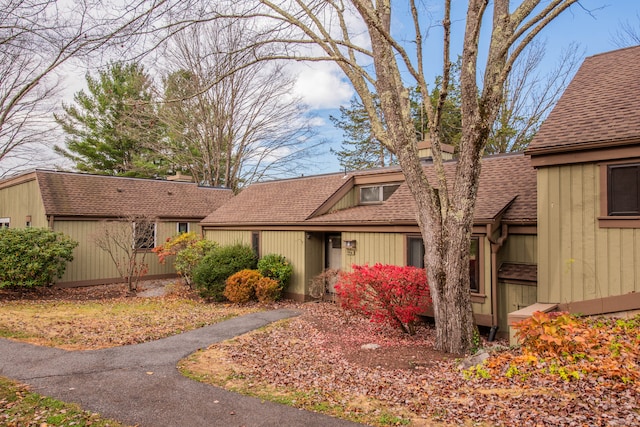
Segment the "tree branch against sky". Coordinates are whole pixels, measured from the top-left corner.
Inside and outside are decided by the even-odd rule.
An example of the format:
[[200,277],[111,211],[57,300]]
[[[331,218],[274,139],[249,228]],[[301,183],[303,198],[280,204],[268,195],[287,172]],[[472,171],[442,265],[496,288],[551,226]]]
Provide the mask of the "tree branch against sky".
[[87,59],[90,54],[94,58],[107,54],[109,47],[121,51],[132,43],[141,39],[151,28],[150,23],[167,13],[167,7],[177,11],[180,5],[173,5],[163,0],[152,1],[138,0],[126,4],[106,3],[99,0],[78,0],[63,2],[52,0],[0,0],[0,176],[10,172],[34,166],[34,152],[42,153],[43,145],[51,145],[53,136],[51,114],[58,86],[57,72],[72,59]]
[[307,108],[292,92],[295,81],[280,62],[256,62],[255,58],[265,55],[266,46],[260,46],[260,41],[245,23],[214,21],[192,26],[173,37],[164,53],[166,65],[171,71],[165,82],[165,104],[161,111],[161,118],[169,130],[170,139],[168,150],[164,151],[169,159],[190,172],[200,183],[216,186],[222,185],[235,190],[265,177],[297,175],[309,166],[314,143],[312,139],[315,135]]
[[[285,2],[266,0],[244,3],[246,8],[233,14],[249,20],[258,17],[272,30],[273,41],[288,44],[291,59],[312,61],[327,60],[335,62],[352,84],[369,116],[374,137],[395,153],[417,207],[417,219],[426,248],[425,261],[435,311],[438,349],[462,354],[473,346],[473,321],[469,291],[468,269],[470,240],[482,155],[504,97],[504,88],[516,59],[545,26],[577,0],[553,0],[542,4],[535,0],[524,0],[512,5],[506,0],[494,0],[490,6],[486,0],[469,0],[464,20],[464,39],[461,53],[460,92],[461,98],[462,132],[455,175],[445,176],[441,150],[441,113],[448,95],[451,61],[451,1],[429,5],[411,0],[404,2],[353,0],[349,2],[295,0]],[[418,87],[424,96],[423,103],[430,130],[429,138],[433,149],[435,178],[428,179],[418,157],[416,134],[410,106],[409,87]],[[433,106],[426,98],[430,93],[427,72],[442,75],[439,100]],[[398,33],[398,13],[413,20],[413,37]],[[436,15],[442,30],[437,38],[425,32],[425,18]],[[440,54],[428,54],[426,48],[440,45]],[[384,122],[379,118],[375,103],[377,95]],[[435,62],[445,64],[441,70],[430,69]],[[489,25],[488,32],[482,31],[481,25]]]

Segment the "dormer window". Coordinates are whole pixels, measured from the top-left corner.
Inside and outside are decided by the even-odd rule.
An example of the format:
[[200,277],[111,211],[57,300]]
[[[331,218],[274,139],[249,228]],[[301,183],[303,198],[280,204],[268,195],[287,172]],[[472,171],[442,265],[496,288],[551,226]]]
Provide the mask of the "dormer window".
[[401,184],[390,184],[388,185],[384,185],[366,186],[360,187],[360,204],[369,204],[380,203],[387,200],[395,191]]

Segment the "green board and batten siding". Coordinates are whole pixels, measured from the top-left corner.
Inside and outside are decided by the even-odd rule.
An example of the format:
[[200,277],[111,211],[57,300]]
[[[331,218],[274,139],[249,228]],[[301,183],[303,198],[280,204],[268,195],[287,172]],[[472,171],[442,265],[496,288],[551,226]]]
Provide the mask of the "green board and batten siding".
[[252,241],[252,232],[243,230],[240,231],[236,230],[205,230],[204,237],[207,239],[215,242],[222,246],[232,245],[240,243],[240,244],[251,245]]
[[538,302],[549,303],[565,303],[626,294],[640,291],[640,229],[626,228],[600,228],[598,221],[600,206],[600,194],[599,165],[592,163],[538,168],[538,231],[539,239]]
[[[306,276],[305,274],[306,268],[305,259],[306,247],[308,240],[304,231],[263,231],[260,236],[261,255],[274,254],[278,254],[284,256],[291,264],[293,268],[293,275],[286,292],[298,295],[305,295]],[[322,252],[319,256],[322,260]]]
[[[88,282],[103,279],[107,281],[117,281],[119,275],[113,262],[108,253],[99,248],[95,243],[95,236],[101,232],[101,221],[70,220],[66,221],[59,220],[54,222],[53,230],[62,233],[79,242],[79,246],[74,251],[74,261],[68,265],[65,273],[58,283],[63,286],[67,282]],[[155,253],[148,251],[144,257],[144,262],[149,266],[146,276],[169,275],[176,274],[170,259],[164,264],[160,264]],[[176,234],[177,222],[158,222],[156,229],[156,243],[164,242],[167,238]],[[142,255],[138,255],[141,260]]]
[[[527,307],[537,302],[537,289],[535,283],[527,284],[510,283],[507,281],[499,281],[499,290],[498,294],[499,308],[499,327],[501,331],[508,331],[508,326],[507,317],[508,313]],[[505,263],[532,264],[537,265],[538,248],[538,239],[536,235],[510,235],[505,244],[499,253],[498,260],[498,265]]]
[[31,215],[31,226],[34,227],[44,228],[48,226],[43,203],[40,195],[37,180],[32,180],[8,187],[0,191],[0,218],[9,218],[11,228],[22,228],[26,226],[26,217]]
[[[406,264],[406,249],[405,242],[406,238],[404,234],[392,233],[352,232],[342,232],[342,239],[343,243],[342,260],[343,270],[350,271],[353,264],[360,265],[367,264],[372,265],[376,263],[397,265],[401,266]],[[344,241],[356,240],[356,249],[351,255],[344,247]]]

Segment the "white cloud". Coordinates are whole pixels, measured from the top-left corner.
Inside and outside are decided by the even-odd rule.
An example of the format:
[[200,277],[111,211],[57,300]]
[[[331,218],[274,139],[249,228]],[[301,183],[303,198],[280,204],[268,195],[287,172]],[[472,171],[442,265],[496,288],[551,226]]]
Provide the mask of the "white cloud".
[[316,62],[308,64],[297,64],[294,71],[298,75],[297,80],[294,86],[294,95],[300,97],[306,105],[313,109],[331,109],[347,104],[352,97],[354,92],[351,86],[346,80],[339,69],[335,65],[328,63],[319,63]]

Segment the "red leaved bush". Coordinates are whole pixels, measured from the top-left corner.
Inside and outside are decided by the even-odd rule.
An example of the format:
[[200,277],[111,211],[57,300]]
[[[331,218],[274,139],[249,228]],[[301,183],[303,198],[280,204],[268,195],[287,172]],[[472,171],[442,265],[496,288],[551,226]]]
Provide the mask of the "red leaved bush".
[[423,312],[425,308],[431,301],[425,270],[410,266],[401,266],[377,264],[370,266],[365,264],[361,266],[357,265],[352,266],[353,271],[349,273],[342,273],[334,286],[342,307],[369,316],[372,322],[387,323],[399,327],[405,332],[410,334],[414,334],[414,324],[419,313]]

